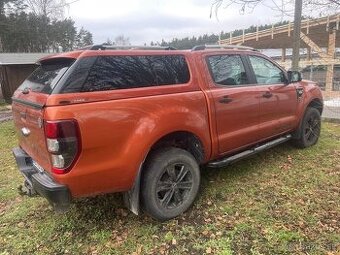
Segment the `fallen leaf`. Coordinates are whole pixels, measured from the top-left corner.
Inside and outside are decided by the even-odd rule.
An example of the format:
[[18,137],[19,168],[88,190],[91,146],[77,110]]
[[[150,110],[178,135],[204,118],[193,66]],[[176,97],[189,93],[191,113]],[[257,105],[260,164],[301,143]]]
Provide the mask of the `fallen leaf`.
[[222,236],[223,233],[220,231],[219,231],[215,234],[218,236]]
[[207,236],[209,233],[209,231],[207,230],[205,230],[201,233],[205,236]]

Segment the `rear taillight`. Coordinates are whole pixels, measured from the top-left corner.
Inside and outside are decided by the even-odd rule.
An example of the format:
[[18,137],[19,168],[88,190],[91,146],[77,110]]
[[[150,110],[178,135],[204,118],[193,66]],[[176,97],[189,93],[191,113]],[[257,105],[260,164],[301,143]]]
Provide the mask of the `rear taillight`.
[[79,156],[81,148],[79,147],[81,146],[79,132],[79,128],[77,122],[74,120],[64,120],[60,121],[46,121],[44,124],[46,140],[47,148],[51,155],[52,167],[52,171],[57,174],[63,174],[68,172],[71,168]]

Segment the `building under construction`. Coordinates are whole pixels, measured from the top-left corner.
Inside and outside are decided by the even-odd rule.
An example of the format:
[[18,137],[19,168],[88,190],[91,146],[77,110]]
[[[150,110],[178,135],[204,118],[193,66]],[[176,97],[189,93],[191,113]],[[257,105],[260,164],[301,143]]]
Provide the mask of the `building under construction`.
[[[331,16],[315,19],[306,19],[301,22],[301,48],[305,50],[305,54],[301,54],[299,65],[305,78],[311,78],[319,82],[324,91],[325,98],[340,97],[340,56],[335,50],[340,47],[340,13]],[[231,32],[229,39],[220,40],[219,44],[230,44],[250,46],[259,49],[281,49],[281,55],[276,61],[287,69],[291,68],[291,57],[287,53],[287,49],[291,49],[293,44],[293,34],[294,24],[290,22],[286,25],[276,27],[273,25],[270,29],[260,30],[257,28],[256,32],[244,34],[239,36],[233,37]]]

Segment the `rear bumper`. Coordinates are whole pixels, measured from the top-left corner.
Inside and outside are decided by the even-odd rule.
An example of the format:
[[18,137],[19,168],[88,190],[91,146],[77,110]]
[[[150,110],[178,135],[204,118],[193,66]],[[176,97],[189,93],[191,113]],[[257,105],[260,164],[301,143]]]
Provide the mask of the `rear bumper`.
[[23,150],[18,147],[12,150],[18,166],[19,170],[23,175],[25,179],[28,189],[32,189],[33,193],[37,193],[41,196],[46,198],[56,210],[65,210],[69,207],[71,200],[71,195],[69,189],[64,185],[60,184],[56,182],[47,174],[39,170],[34,166],[32,162],[32,158]]

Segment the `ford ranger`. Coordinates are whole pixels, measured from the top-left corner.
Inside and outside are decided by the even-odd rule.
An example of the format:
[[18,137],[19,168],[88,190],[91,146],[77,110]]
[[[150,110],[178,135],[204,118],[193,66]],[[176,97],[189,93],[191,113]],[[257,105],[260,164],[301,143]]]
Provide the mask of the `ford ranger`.
[[12,99],[13,116],[19,140],[19,147],[12,149],[18,166],[25,179],[24,186],[28,194],[38,194],[44,197],[58,210],[66,210],[73,199],[105,193],[122,192],[130,210],[138,214],[141,208],[155,219],[162,221],[176,217],[188,209],[193,203],[198,193],[200,184],[200,167],[224,167],[231,163],[290,140],[301,149],[317,143],[320,132],[323,101],[319,87],[312,81],[302,80],[299,72],[291,71],[287,72],[270,58],[251,48],[242,46],[197,46],[190,50],[177,50],[170,48],[127,47],[96,45],[85,49],[53,55],[39,60],[39,66],[22,84],[15,92]]

